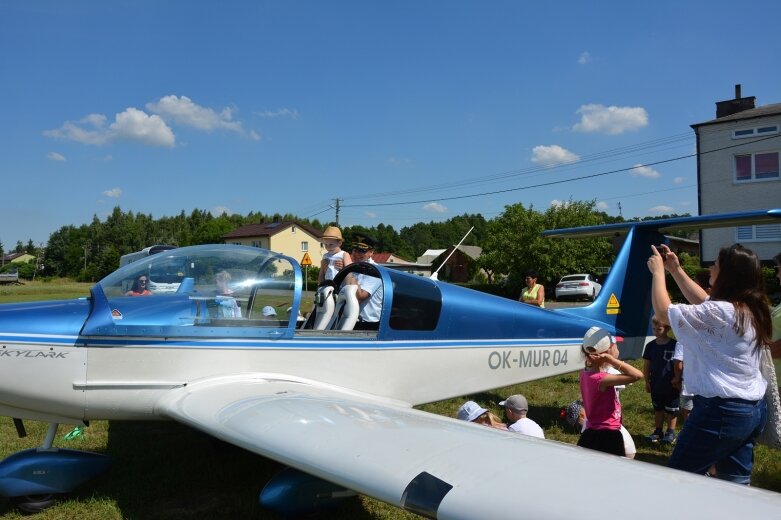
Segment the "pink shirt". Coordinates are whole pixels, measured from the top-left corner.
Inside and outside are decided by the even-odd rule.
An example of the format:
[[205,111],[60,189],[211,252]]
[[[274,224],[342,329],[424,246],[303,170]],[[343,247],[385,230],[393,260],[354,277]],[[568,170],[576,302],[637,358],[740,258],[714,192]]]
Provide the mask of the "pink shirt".
[[621,407],[615,387],[610,387],[603,391],[599,390],[600,381],[610,374],[603,372],[582,370],[580,374],[580,388],[586,414],[586,428],[594,430],[619,430],[621,426]]

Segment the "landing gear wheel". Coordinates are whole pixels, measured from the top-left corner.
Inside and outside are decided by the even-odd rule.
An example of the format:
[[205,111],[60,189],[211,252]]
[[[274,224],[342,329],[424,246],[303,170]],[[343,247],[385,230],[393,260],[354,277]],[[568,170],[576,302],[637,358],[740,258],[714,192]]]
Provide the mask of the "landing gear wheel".
[[53,506],[56,502],[59,495],[55,494],[44,494],[40,495],[32,495],[13,497],[9,497],[12,504],[20,510],[26,513],[39,513]]

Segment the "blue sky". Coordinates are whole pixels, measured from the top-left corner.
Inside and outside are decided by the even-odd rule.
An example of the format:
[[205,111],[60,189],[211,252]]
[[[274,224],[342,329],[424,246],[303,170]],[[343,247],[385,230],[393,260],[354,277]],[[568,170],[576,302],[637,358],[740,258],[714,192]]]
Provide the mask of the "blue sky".
[[[63,225],[89,223],[95,214],[102,220],[115,207],[162,217],[197,208],[219,213],[278,212],[334,220],[334,199],[341,199],[341,224],[392,224],[396,229],[422,221],[441,221],[469,211],[493,219],[509,204],[520,202],[541,209],[573,199],[594,200],[608,213],[628,217],[697,211],[694,158],[651,164],[695,153],[692,125],[715,118],[715,101],[732,99],[736,83],[760,105],[781,102],[778,37],[779,2],[676,1],[630,2],[412,1],[110,1],[5,1],[0,1],[0,143],[0,239],[7,250],[19,241],[41,243]],[[575,179],[621,169],[629,170],[580,180]]]

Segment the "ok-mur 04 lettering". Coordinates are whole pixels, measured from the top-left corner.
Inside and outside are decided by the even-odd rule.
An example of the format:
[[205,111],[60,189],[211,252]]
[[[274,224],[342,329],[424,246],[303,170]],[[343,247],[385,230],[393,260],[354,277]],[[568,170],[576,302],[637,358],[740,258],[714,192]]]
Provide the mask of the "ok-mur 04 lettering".
[[531,348],[529,349],[494,351],[488,355],[488,365],[492,370],[531,367],[552,366],[567,365],[568,361],[568,353],[567,349],[555,348]]

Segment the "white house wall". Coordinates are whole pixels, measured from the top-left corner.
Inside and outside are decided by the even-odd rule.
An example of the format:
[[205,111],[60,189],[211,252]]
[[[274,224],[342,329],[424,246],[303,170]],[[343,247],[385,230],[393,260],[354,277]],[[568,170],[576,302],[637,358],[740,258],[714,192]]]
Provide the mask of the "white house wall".
[[[781,125],[781,114],[767,117],[724,122],[699,127],[699,146],[700,158],[698,187],[699,191],[701,215],[738,211],[767,209],[781,207],[781,179],[737,183],[735,179],[734,156],[738,154],[777,151],[781,149],[780,138],[751,143],[752,139],[732,139],[733,131],[745,128],[752,128],[774,124]],[[708,262],[714,261],[721,247],[732,245],[737,241],[735,228],[704,230],[701,239],[702,261]],[[763,242],[741,241],[741,243],[755,251],[761,259],[768,260],[781,251],[781,241]],[[729,148],[712,153],[708,151],[734,146],[740,144],[745,144],[737,148]]]

